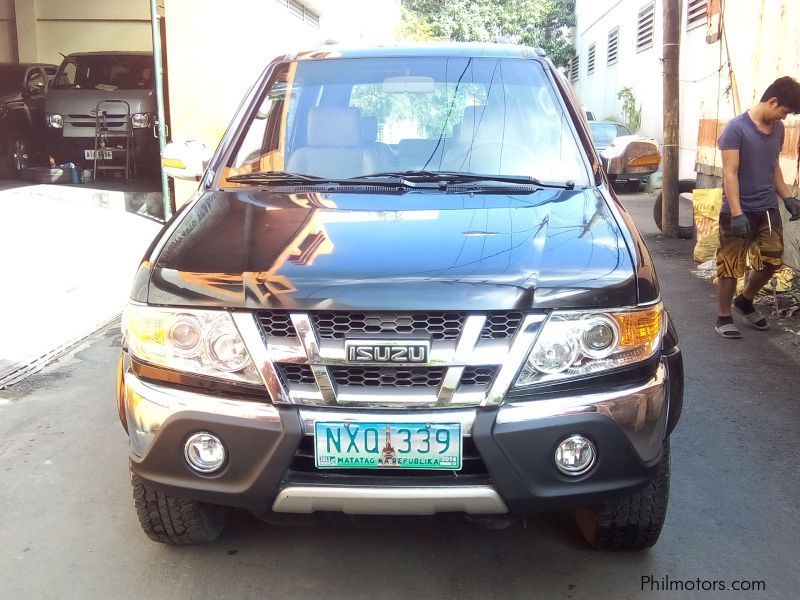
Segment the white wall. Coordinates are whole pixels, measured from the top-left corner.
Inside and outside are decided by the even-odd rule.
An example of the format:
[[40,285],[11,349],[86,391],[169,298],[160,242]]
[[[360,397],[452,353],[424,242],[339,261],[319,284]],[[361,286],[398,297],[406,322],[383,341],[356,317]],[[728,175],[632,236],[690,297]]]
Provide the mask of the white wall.
[[13,8],[14,4],[14,0],[0,0],[0,62],[16,62],[17,58],[16,35],[16,25]]
[[[663,144],[663,72],[661,59],[663,55],[663,0],[656,0],[653,46],[638,53],[635,46],[639,11],[652,0],[576,0],[576,47],[580,57],[580,75],[576,90],[584,103],[599,119],[612,115],[622,117],[622,102],[616,96],[623,87],[632,87],[638,105],[642,108],[641,134],[653,137]],[[712,99],[716,105],[716,91],[719,77],[718,62],[719,44],[708,45],[705,41],[705,27],[698,27],[686,32],[686,1],[684,0],[681,24],[681,47],[680,160],[679,170],[681,178],[694,177],[698,126],[702,104]],[[618,59],[616,65],[607,66],[608,32],[619,26]],[[586,75],[588,47],[596,42],[596,68],[592,75]]]

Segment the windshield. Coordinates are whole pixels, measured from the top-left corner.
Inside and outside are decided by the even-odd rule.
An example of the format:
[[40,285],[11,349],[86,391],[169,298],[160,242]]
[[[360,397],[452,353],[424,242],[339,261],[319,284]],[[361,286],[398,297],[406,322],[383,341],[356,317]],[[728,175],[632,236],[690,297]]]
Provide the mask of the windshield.
[[25,71],[25,67],[11,66],[0,66],[0,91],[5,92],[14,92],[18,91],[23,87]]
[[222,178],[256,172],[274,171],[304,174],[330,179],[345,179],[387,172],[426,171],[532,177],[545,182],[571,181],[578,185],[588,185],[588,171],[569,124],[542,66],[537,61],[518,59],[438,58],[377,58],[300,61],[279,66],[257,113],[249,119]]
[[84,55],[67,57],[61,65],[51,85],[51,89],[80,89],[112,91],[117,90],[152,89],[154,85],[153,75],[154,65],[152,56],[144,55]]
[[608,122],[591,122],[589,123],[594,142],[604,142],[609,143],[615,138],[622,135],[630,135],[630,132],[624,126]]

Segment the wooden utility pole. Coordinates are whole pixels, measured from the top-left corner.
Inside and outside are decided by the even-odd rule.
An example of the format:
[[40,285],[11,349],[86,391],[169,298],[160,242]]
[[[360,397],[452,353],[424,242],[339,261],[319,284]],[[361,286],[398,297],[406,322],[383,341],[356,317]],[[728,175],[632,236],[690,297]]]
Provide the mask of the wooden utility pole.
[[681,0],[663,0],[663,139],[662,231],[668,237],[678,237],[679,185],[679,76]]

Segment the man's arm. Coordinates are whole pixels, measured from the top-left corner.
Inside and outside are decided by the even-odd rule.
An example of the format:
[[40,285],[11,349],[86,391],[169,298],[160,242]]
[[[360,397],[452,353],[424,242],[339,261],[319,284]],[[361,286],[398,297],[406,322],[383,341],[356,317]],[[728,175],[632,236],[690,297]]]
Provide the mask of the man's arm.
[[737,216],[743,214],[740,202],[738,173],[739,169],[740,153],[738,149],[721,150],[723,169],[723,184],[726,197],[731,210],[731,216]]
[[787,198],[790,194],[788,189],[785,183],[779,163],[777,163],[775,171],[775,186],[776,192],[781,199]]

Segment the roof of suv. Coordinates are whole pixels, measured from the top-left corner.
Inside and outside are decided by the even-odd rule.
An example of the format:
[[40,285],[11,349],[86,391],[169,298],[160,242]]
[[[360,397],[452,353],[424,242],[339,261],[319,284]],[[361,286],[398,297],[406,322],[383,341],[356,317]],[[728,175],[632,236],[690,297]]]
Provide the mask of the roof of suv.
[[289,54],[278,58],[282,61],[305,60],[316,60],[338,58],[403,57],[471,57],[494,58],[545,58],[545,53],[540,49],[520,45],[466,42],[462,43],[444,42],[426,42],[422,43],[404,43],[367,47],[354,47],[334,45],[329,45]]
[[37,67],[35,66],[44,67],[57,67],[58,65],[47,63],[26,62],[22,63],[8,62],[0,62],[0,66],[13,66],[22,68]]

